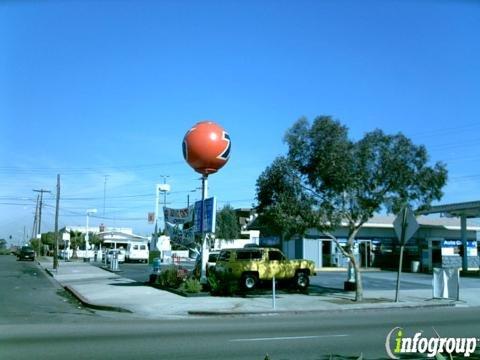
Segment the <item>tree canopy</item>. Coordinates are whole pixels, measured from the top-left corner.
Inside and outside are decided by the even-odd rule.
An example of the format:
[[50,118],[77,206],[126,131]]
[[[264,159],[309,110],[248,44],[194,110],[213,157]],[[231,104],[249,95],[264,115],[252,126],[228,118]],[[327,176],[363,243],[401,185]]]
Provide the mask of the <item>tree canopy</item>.
[[[358,271],[352,248],[355,237],[362,225],[380,211],[396,213],[404,206],[409,205],[418,211],[429,207],[432,201],[439,200],[443,196],[442,189],[447,179],[447,171],[445,165],[439,162],[429,167],[427,151],[423,145],[416,145],[401,133],[389,135],[378,129],[368,133],[358,141],[349,139],[347,127],[327,116],[321,116],[314,119],[312,124],[305,118],[299,119],[286,133],[284,140],[288,146],[287,156],[278,157],[259,177],[256,184],[257,190],[258,209],[263,222],[267,222],[282,235],[304,234],[307,228],[315,228],[327,233],[343,223],[348,225],[348,239],[346,249],[340,248]],[[362,296],[357,290],[357,300],[361,300]],[[355,277],[360,280],[359,270]],[[357,280],[357,287],[361,287],[361,283]]]
[[227,204],[216,214],[216,225],[215,234],[216,238],[226,240],[231,240],[238,239],[240,235],[240,225],[236,213],[234,209],[231,205]]

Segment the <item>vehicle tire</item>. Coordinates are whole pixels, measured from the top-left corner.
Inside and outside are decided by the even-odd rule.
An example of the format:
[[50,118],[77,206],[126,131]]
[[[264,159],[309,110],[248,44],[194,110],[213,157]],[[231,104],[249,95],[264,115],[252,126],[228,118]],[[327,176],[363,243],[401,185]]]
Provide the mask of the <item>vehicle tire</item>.
[[306,272],[298,272],[295,277],[295,286],[300,290],[306,290],[309,286],[309,278]]
[[242,287],[246,290],[253,290],[257,285],[258,281],[258,277],[256,274],[252,273],[247,273],[242,275],[241,283]]

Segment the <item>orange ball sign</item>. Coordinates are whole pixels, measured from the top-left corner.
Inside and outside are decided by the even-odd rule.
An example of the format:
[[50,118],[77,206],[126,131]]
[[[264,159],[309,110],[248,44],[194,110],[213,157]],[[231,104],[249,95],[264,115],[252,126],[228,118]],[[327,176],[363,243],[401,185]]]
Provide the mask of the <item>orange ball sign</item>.
[[183,155],[188,164],[196,171],[204,175],[208,175],[217,172],[220,168],[224,166],[229,159],[231,147],[230,135],[219,125],[211,121],[202,121],[193,126],[185,135],[183,141]]

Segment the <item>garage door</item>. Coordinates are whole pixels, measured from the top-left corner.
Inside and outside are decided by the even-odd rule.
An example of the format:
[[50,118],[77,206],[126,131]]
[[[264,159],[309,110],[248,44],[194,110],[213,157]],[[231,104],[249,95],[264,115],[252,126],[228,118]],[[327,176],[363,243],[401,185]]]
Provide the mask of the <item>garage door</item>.
[[315,268],[319,268],[323,266],[322,261],[322,255],[321,251],[322,247],[321,244],[322,244],[321,240],[317,239],[304,239],[304,246],[303,257],[308,260],[311,260],[315,262]]

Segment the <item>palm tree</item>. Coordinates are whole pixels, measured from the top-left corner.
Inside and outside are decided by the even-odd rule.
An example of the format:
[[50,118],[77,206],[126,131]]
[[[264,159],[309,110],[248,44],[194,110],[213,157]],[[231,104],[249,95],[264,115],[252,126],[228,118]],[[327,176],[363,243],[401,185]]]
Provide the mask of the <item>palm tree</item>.
[[71,230],[70,233],[70,240],[71,246],[73,250],[72,259],[77,259],[78,258],[77,253],[77,248],[84,243],[84,235],[81,233],[83,232]]

